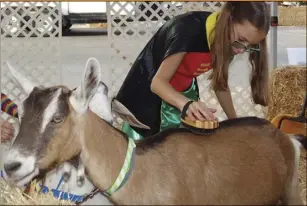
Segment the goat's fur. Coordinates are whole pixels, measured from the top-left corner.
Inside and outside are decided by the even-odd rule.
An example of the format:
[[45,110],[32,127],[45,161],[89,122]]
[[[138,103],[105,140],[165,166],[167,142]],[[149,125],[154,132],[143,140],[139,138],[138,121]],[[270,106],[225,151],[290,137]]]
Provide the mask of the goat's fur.
[[[275,205],[280,199],[284,205],[302,205],[298,181],[298,162],[300,147],[298,142],[281,132],[266,120],[254,117],[244,117],[220,122],[220,127],[214,134],[206,135],[195,134],[184,128],[167,130],[141,141],[136,142],[136,153],[135,160],[131,175],[125,185],[110,197],[115,204],[149,204],[154,205],[159,204],[168,205],[179,204],[183,205],[198,204],[214,204]],[[68,108],[68,112],[62,122],[46,128],[53,129],[53,137],[46,142],[44,151],[36,156],[37,160],[35,164],[42,170],[56,164],[60,164],[80,154],[80,157],[89,177],[93,184],[103,191],[109,188],[114,182],[124,162],[128,143],[126,135],[93,112],[87,109],[89,100],[95,93],[98,87],[106,87],[100,84],[100,68],[98,62],[94,59],[89,59],[81,85],[75,91],[63,92],[59,98],[59,105],[65,104]],[[127,109],[119,111],[123,106],[114,99],[112,103],[118,110],[114,112],[132,124],[146,129]],[[10,151],[21,151],[21,142],[25,134],[19,133],[17,139]],[[20,173],[20,169],[11,173],[9,178],[14,179],[14,174]],[[7,157],[5,164],[9,165],[11,160]],[[39,143],[40,139],[33,138],[35,144]],[[67,110],[59,110],[59,114]],[[21,120],[21,124],[28,124]]]

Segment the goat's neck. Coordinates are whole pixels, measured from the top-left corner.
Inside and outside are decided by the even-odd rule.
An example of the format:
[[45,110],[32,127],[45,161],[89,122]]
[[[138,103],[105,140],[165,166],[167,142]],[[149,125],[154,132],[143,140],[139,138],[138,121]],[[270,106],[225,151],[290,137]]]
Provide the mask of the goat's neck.
[[86,117],[86,122],[84,130],[84,136],[81,140],[81,157],[89,176],[92,180],[96,186],[103,190],[107,189],[113,184],[117,177],[123,165],[127,150],[128,142],[122,135],[122,134],[106,122],[100,118],[90,111],[89,111]]

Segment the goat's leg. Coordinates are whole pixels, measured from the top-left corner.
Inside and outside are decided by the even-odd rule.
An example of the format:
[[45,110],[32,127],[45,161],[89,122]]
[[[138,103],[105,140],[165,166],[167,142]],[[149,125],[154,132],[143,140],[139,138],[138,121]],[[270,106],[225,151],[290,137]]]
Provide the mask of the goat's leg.
[[282,199],[283,205],[304,205],[300,192],[301,192],[298,178],[298,174],[299,173],[295,172],[296,174],[293,175],[292,179],[287,182],[285,193],[283,198]]
[[64,178],[64,182],[68,182],[71,176],[72,168],[72,167],[68,162],[64,162],[63,170],[64,170],[63,176]]
[[[293,178],[292,182],[288,183],[286,187],[287,187],[285,193],[284,197],[282,199],[283,205],[304,205],[304,204],[301,197],[300,192],[300,186],[298,180],[296,180]],[[297,177],[296,179],[298,179]]]
[[77,184],[79,187],[83,185],[85,181],[85,168],[80,157],[78,156],[64,163],[64,175],[63,173],[64,178],[64,182],[68,182],[71,177],[72,166],[69,164],[72,164],[76,169],[77,167]]
[[294,157],[294,161],[293,164],[290,164],[293,168],[288,177],[287,176],[285,192],[281,200],[284,206],[285,205],[304,205],[300,192],[301,192],[301,190],[299,182],[299,169],[300,149],[300,143],[299,143],[292,139],[292,141],[294,148],[295,153]]
[[68,162],[64,162],[63,171],[64,169],[63,177],[64,175],[64,182],[68,182],[71,177],[72,167],[73,165],[76,169],[78,167],[79,157],[80,156],[77,156],[73,158],[72,159],[67,161]]
[[77,171],[77,183],[80,188],[84,183],[85,179],[85,168],[81,159],[80,157],[79,159]]

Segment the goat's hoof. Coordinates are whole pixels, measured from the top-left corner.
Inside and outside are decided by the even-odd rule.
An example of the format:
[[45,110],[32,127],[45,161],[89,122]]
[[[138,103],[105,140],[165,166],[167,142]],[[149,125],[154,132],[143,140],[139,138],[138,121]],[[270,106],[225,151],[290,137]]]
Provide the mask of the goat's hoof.
[[64,172],[63,176],[64,178],[64,182],[68,182],[71,176],[71,173],[69,172]]
[[85,180],[84,176],[78,176],[77,179],[77,184],[79,187],[83,186],[83,185],[85,181]]

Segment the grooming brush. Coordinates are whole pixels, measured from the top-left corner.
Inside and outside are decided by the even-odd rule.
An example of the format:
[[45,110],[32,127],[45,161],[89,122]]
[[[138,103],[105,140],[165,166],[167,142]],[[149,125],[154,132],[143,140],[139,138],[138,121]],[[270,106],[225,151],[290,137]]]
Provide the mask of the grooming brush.
[[212,120],[207,120],[201,121],[199,120],[193,121],[186,116],[186,112],[189,106],[193,101],[189,101],[184,107],[182,111],[181,118],[181,125],[186,128],[190,130],[194,133],[199,134],[210,134],[216,131],[216,130],[219,126],[219,122],[218,119]]

